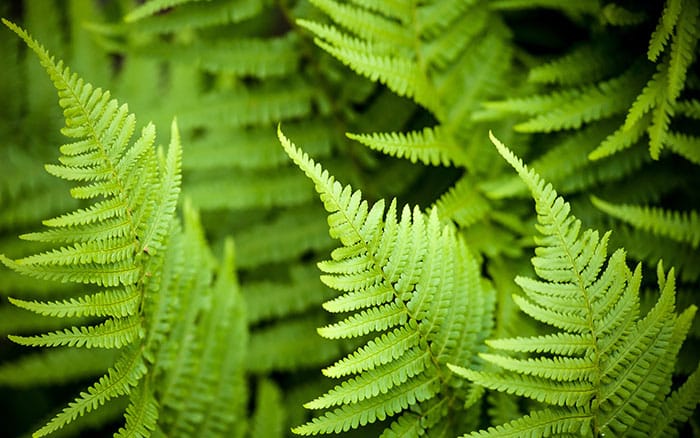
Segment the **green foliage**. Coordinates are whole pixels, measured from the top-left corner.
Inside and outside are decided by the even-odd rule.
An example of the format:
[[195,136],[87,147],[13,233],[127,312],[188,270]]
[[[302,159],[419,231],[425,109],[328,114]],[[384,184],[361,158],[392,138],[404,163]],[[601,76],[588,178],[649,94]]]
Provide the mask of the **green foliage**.
[[[697,41],[700,25],[697,0],[610,1],[492,0],[369,1],[365,0],[120,0],[116,2],[24,0],[0,3],[0,16],[20,24],[66,63],[41,55],[63,92],[56,107],[56,89],[32,50],[12,32],[0,32],[4,67],[0,73],[0,142],[4,157],[0,165],[0,295],[0,367],[0,409],[4,413],[3,436],[25,436],[30,429],[57,436],[294,436],[293,432],[372,436],[526,435],[591,435],[698,436],[698,323],[690,314],[699,304],[700,254],[697,250],[700,173]],[[530,189],[487,140],[490,130],[516,149],[507,155],[532,181],[549,181],[570,204],[560,200],[548,185],[539,183],[538,215],[531,209]],[[664,259],[658,286],[625,260],[653,269]],[[157,145],[155,131],[171,130],[175,116],[178,128],[169,148]],[[274,130],[278,125],[305,150],[281,146]],[[299,165],[314,182],[330,215],[328,221]],[[539,223],[547,209],[563,227],[558,231]],[[574,250],[574,261],[555,257],[563,247]],[[585,288],[565,276],[579,269]],[[619,327],[596,333],[595,343],[588,328]],[[458,377],[447,365],[485,385]],[[369,352],[394,352],[362,360]],[[139,125],[131,112],[152,123]]]
[[319,328],[319,334],[327,339],[370,337],[365,344],[323,371],[326,376],[337,378],[354,375],[325,394],[305,405],[309,409],[333,409],[292,430],[298,434],[307,435],[345,431],[393,416],[398,416],[385,431],[384,436],[399,433],[421,434],[434,430],[455,434],[460,428],[452,424],[455,413],[449,406],[470,407],[469,390],[454,384],[446,370],[447,362],[470,362],[490,331],[493,294],[489,286],[483,284],[476,261],[452,226],[441,226],[436,209],[429,215],[405,205],[398,220],[395,199],[386,210],[382,199],[370,207],[359,192],[343,186],[278,131],[278,136],[286,152],[314,183],[327,211],[330,235],[343,244],[331,253],[332,260],[320,262],[319,267],[325,274],[321,278],[324,283],[343,294],[323,304],[328,312],[350,314],[341,321]]
[[581,232],[581,222],[570,213],[571,206],[534,171],[530,170],[504,145],[492,137],[500,153],[518,172],[531,191],[536,204],[539,236],[532,264],[539,278],[517,277],[516,281],[526,296],[514,296],[516,304],[529,316],[561,330],[545,336],[497,339],[486,342],[494,349],[512,353],[524,352],[538,354],[526,359],[500,354],[480,354],[481,358],[499,368],[501,372],[482,371],[451,365],[451,369],[459,375],[488,388],[527,397],[552,406],[536,410],[521,418],[468,436],[536,436],[569,433],[585,436],[625,435],[666,436],[675,429],[675,422],[685,422],[699,401],[696,381],[700,368],[678,389],[670,395],[674,360],[688,332],[697,308],[693,305],[678,315],[675,311],[675,279],[673,269],[666,275],[660,262],[657,270],[660,298],[643,319],[639,314],[639,292],[641,281],[641,266],[637,266],[633,272],[627,267],[624,250],[618,250],[607,258],[608,233],[600,237],[597,231],[589,229]]

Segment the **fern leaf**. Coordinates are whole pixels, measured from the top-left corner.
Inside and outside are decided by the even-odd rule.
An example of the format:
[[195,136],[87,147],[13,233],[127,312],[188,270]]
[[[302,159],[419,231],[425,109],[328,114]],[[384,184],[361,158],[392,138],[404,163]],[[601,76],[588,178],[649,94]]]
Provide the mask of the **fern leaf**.
[[549,132],[564,129],[578,128],[584,123],[614,115],[623,112],[635,96],[635,91],[640,80],[640,73],[638,68],[632,68],[622,75],[601,83],[586,87],[577,92],[574,99],[563,103],[549,112],[538,116],[516,126],[516,129],[522,132]]
[[[326,376],[335,377],[354,375],[321,397],[307,404],[309,408],[321,409],[337,407],[294,429],[295,433],[304,435],[345,431],[397,415],[400,422],[388,426],[386,433],[407,427],[405,413],[423,410],[430,411],[429,405],[439,402],[439,395],[458,390],[458,398],[465,401],[469,395],[463,388],[453,388],[442,369],[448,361],[471,360],[485,334],[491,327],[489,312],[493,305],[492,290],[483,287],[476,262],[450,225],[442,225],[435,208],[428,217],[417,208],[404,207],[399,220],[396,216],[396,202],[392,201],[385,215],[385,202],[381,200],[371,206],[362,199],[361,192],[345,187],[286,138],[278,127],[278,137],[285,151],[313,182],[329,215],[329,234],[343,244],[331,253],[332,259],[317,264],[325,274],[320,278],[329,286],[345,293],[325,305],[330,311],[355,311],[341,321],[319,329],[321,336],[332,338],[357,338],[376,331],[365,344],[323,371]],[[433,426],[436,433],[450,429],[449,422],[439,421],[449,415],[449,409],[442,409],[424,424],[428,430]],[[485,313],[468,311],[468,307],[484,309]]]
[[396,22],[385,18],[380,15],[363,8],[359,8],[346,4],[340,4],[332,0],[312,0],[313,4],[324,12],[336,22],[359,36],[363,39],[376,43],[395,45],[404,45],[409,46],[412,42],[413,36],[407,27],[403,26]]
[[[483,432],[475,432],[471,436],[537,435],[564,432],[588,436],[633,434],[648,435],[654,427],[647,419],[655,417],[668,398],[675,359],[696,309],[692,307],[680,315],[675,314],[675,284],[673,268],[666,276],[660,263],[657,272],[661,297],[645,318],[639,318],[640,265],[632,274],[626,265],[624,251],[620,249],[607,258],[607,233],[601,238],[592,230],[581,231],[581,222],[570,214],[570,206],[543,180],[492,135],[491,139],[501,154],[515,169],[530,189],[535,200],[540,236],[536,238],[537,248],[532,263],[540,280],[515,278],[527,297],[514,297],[516,303],[528,314],[558,328],[560,332],[542,337],[520,338],[490,341],[490,346],[512,352],[541,352],[545,354],[524,360],[503,355],[481,354],[482,359],[500,368],[501,372],[479,371],[451,365],[453,372],[489,388],[534,399],[555,406]],[[677,407],[678,419],[684,418],[685,408]],[[697,404],[697,400],[684,405]]]
[[407,158],[414,163],[419,161],[425,164],[450,166],[464,164],[466,160],[463,153],[458,146],[447,134],[444,129],[438,128],[425,128],[420,132],[412,132],[407,134],[397,133],[351,134],[346,134],[349,138],[357,141],[371,148],[399,158]]
[[60,331],[52,332],[36,336],[9,336],[10,340],[19,344],[29,346],[68,346],[92,348],[121,348],[134,342],[139,336],[141,324],[139,318],[131,317],[130,318],[108,319],[104,323],[94,326],[74,327]]
[[683,0],[667,0],[665,3],[662,15],[651,37],[647,54],[648,59],[652,61],[656,61],[658,57],[662,52],[669,39],[671,36],[679,16],[680,16],[682,7]]
[[494,437],[536,437],[543,436],[558,435],[589,436],[588,429],[589,431],[591,419],[584,411],[573,411],[553,408],[535,411],[523,417],[502,425],[491,427],[486,431],[474,432],[464,436],[467,437],[481,438]]
[[31,301],[9,298],[10,302],[16,306],[43,315],[56,317],[91,316],[102,316],[125,317],[136,313],[140,298],[135,288],[131,288],[109,290],[78,298],[71,298],[62,301],[46,302]]
[[616,205],[602,200],[594,196],[591,200],[596,207],[610,215],[626,222],[640,229],[671,238],[677,241],[687,243],[696,248],[700,242],[700,220],[696,211],[692,210],[688,212],[669,211],[657,208],[629,205]]
[[668,76],[667,92],[669,100],[674,101],[678,98],[685,85],[687,71],[694,58],[696,44],[699,36],[698,25],[698,16],[700,12],[699,7],[697,2],[685,0],[682,5],[682,13],[680,13],[676,25],[675,34],[671,44],[670,53]]

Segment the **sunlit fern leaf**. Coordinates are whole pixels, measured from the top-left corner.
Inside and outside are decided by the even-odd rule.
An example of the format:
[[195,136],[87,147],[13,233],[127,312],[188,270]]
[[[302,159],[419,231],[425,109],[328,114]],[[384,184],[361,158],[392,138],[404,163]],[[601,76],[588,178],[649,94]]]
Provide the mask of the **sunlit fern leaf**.
[[375,150],[381,151],[389,155],[408,159],[414,163],[418,161],[428,165],[459,166],[466,162],[463,152],[443,129],[437,128],[425,128],[421,131],[416,131],[405,134],[401,133],[348,134],[349,138],[357,141]]
[[576,91],[573,99],[558,103],[548,111],[516,126],[516,129],[522,132],[550,132],[565,129],[578,128],[584,123],[622,113],[629,105],[634,98],[643,76],[643,71],[638,68],[631,68],[622,75],[604,82],[582,88]]
[[451,225],[443,226],[434,208],[429,216],[406,206],[397,220],[396,202],[392,201],[387,211],[383,199],[371,206],[362,199],[361,193],[341,184],[287,139],[278,128],[279,140],[292,159],[314,183],[328,214],[329,233],[344,245],[331,252],[332,259],[319,263],[324,283],[344,294],[326,303],[326,310],[352,313],[339,322],[320,328],[318,333],[327,338],[354,338],[372,334],[366,344],[325,370],[323,374],[336,377],[355,375],[306,406],[313,409],[330,409],[307,423],[293,429],[294,433],[305,435],[346,431],[401,414],[399,422],[388,426],[384,435],[391,436],[393,428],[408,427],[408,416],[412,417],[411,426],[425,432],[431,429],[457,432],[458,426],[452,420],[449,408],[431,412],[430,405],[448,400],[461,405],[467,400],[467,389],[454,387],[443,366],[453,360],[470,362],[492,323],[493,291],[482,283],[476,261]]
[[664,5],[664,9],[650,40],[647,55],[648,59],[652,61],[656,61],[658,57],[663,51],[665,46],[672,35],[675,26],[678,19],[681,14],[683,0],[667,0]]
[[698,16],[700,12],[700,6],[697,1],[689,0],[683,0],[683,9],[676,25],[675,34],[670,48],[669,73],[667,88],[667,92],[670,100],[675,101],[679,96],[685,85],[687,71],[690,65],[694,60],[694,56],[697,43],[700,32],[698,24]]
[[[137,140],[131,141],[136,125],[135,116],[129,113],[127,107],[110,98],[110,92],[95,88],[52,57],[41,45],[18,26],[4,20],[4,24],[21,37],[37,57],[57,90],[66,123],[61,132],[73,141],[60,147],[60,164],[47,165],[45,170],[57,177],[75,182],[70,194],[75,198],[89,200],[88,206],[45,221],[48,231],[26,234],[27,239],[60,244],[64,246],[14,260],[0,254],[3,263],[18,272],[41,279],[52,279],[64,282],[93,283],[107,288],[82,297],[48,302],[14,300],[15,305],[40,314],[63,318],[98,315],[108,318],[93,325],[76,326],[34,336],[10,336],[11,340],[24,345],[94,347],[120,349],[122,354],[100,379],[79,396],[34,435],[41,436],[54,432],[86,413],[96,409],[110,399],[130,394],[149,370],[145,348],[141,345],[149,329],[147,302],[159,293],[160,268],[170,235],[180,188],[181,148],[176,123],[172,124],[171,141],[167,151],[154,148],[155,130],[152,124],[146,126]],[[134,413],[132,409],[128,422],[133,425]]]
[[596,197],[592,197],[591,201],[598,208],[608,214],[629,223],[635,227],[661,236],[665,236],[680,242],[689,244],[696,248],[700,242],[700,220],[697,212],[693,210],[685,212],[671,211],[658,208],[623,204],[619,205],[607,202]]
[[[500,372],[477,371],[458,366],[449,366],[453,371],[470,380],[495,390],[524,396],[554,406],[533,412],[523,418],[468,436],[537,436],[555,433],[572,433],[588,436],[635,434],[647,436],[656,426],[652,421],[669,403],[674,365],[679,349],[689,330],[696,308],[692,306],[680,314],[675,312],[675,282],[673,269],[666,275],[660,263],[657,273],[661,295],[655,306],[642,318],[639,314],[640,265],[632,273],[626,265],[624,250],[619,250],[607,258],[608,233],[601,239],[594,230],[581,231],[581,222],[570,214],[570,207],[553,189],[492,135],[492,140],[501,154],[516,170],[531,191],[536,204],[539,236],[532,264],[539,279],[516,277],[526,297],[514,297],[523,311],[532,317],[560,329],[558,333],[528,340],[523,338],[490,341],[492,346],[506,352],[539,351],[546,353],[527,359],[499,354],[481,354],[482,358],[500,368]],[[672,421],[685,421],[700,399],[686,397],[681,405],[673,406],[674,412],[667,412]],[[697,378],[694,374],[689,380],[691,387]]]
[[90,316],[102,316],[125,317],[137,313],[140,298],[135,287],[129,287],[122,289],[113,289],[78,298],[70,298],[66,300],[49,302],[28,301],[10,298],[10,302],[16,306],[43,315],[57,317]]

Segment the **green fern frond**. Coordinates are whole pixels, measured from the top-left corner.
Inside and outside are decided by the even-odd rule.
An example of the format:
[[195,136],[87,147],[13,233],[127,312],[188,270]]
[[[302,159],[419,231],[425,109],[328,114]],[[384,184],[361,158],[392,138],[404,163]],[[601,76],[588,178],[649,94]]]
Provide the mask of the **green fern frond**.
[[632,68],[622,75],[604,82],[583,88],[575,92],[575,97],[564,101],[554,100],[556,106],[552,106],[550,111],[539,115],[527,121],[516,126],[516,130],[523,132],[548,132],[565,129],[578,128],[584,123],[612,116],[623,112],[628,106],[634,97],[643,77],[639,68]]
[[[34,277],[68,282],[91,283],[105,287],[86,296],[46,302],[11,300],[19,307],[44,315],[62,318],[101,316],[109,318],[94,325],[75,326],[34,336],[9,336],[12,341],[23,345],[121,349],[121,355],[101,378],[34,434],[39,437],[54,432],[113,398],[132,394],[139,385],[143,392],[143,377],[152,371],[152,353],[148,348],[159,320],[151,321],[150,303],[165,292],[160,291],[161,271],[171,235],[181,180],[181,144],[175,121],[171,127],[171,139],[167,152],[154,148],[155,130],[152,124],[146,126],[137,140],[131,141],[136,125],[135,116],[128,113],[128,107],[112,99],[109,92],[92,86],[55,59],[22,29],[3,19],[4,24],[21,37],[38,58],[58,92],[60,106],[64,109],[65,126],[61,132],[73,141],[62,146],[59,164],[46,165],[46,170],[53,176],[76,183],[70,193],[74,198],[88,200],[87,206],[45,221],[49,230],[25,235],[26,239],[64,245],[15,260],[0,254],[0,261],[16,271]],[[152,388],[147,393],[133,395],[134,404],[126,412],[127,426],[121,433],[141,435],[142,431],[155,429],[157,403]],[[77,375],[85,372],[85,367],[75,367]],[[64,354],[48,360],[66,359]],[[168,303],[169,297],[160,297],[161,302]]]
[[693,210],[686,212],[670,211],[658,208],[630,205],[618,205],[607,202],[596,197],[590,199],[596,207],[608,214],[629,223],[635,227],[655,234],[668,237],[682,243],[687,243],[696,248],[700,242],[700,220],[697,212]]
[[650,40],[647,55],[648,59],[652,61],[656,61],[658,57],[663,51],[665,47],[672,35],[673,31],[681,12],[683,0],[666,0],[663,12]]
[[[472,144],[470,133],[479,121],[474,116],[483,100],[498,95],[507,80],[512,52],[509,30],[499,16],[491,10],[490,3],[459,0],[445,0],[415,5],[410,13],[391,1],[370,5],[366,1],[343,4],[330,0],[314,2],[335,24],[327,25],[308,20],[297,20],[298,24],[314,34],[317,45],[359,74],[373,81],[383,83],[397,95],[409,98],[432,113],[437,121],[436,126],[423,128],[423,132],[365,134],[360,137],[351,136],[364,144],[389,154],[433,164],[439,163],[477,168],[484,164],[468,158],[474,156],[481,157],[478,152],[480,145]],[[429,152],[414,148],[423,145],[441,150]],[[392,36],[385,36],[386,29],[393,29]]]
[[[383,199],[371,206],[362,199],[361,193],[341,184],[287,139],[278,128],[279,141],[292,159],[314,183],[329,216],[329,234],[344,244],[330,254],[333,259],[317,264],[325,274],[320,277],[325,284],[344,293],[340,297],[324,304],[328,311],[354,312],[341,321],[318,329],[321,335],[328,338],[356,338],[372,333],[367,343],[323,371],[327,376],[336,377],[354,375],[321,397],[307,404],[312,409],[332,409],[292,431],[304,435],[345,431],[379,421],[401,413],[404,420],[389,427],[404,427],[405,415],[418,414],[442,397],[466,400],[465,388],[456,389],[445,374],[444,364],[456,360],[470,361],[485,333],[490,330],[491,320],[489,310],[493,304],[490,289],[483,286],[475,260],[451,226],[442,226],[434,208],[428,217],[418,209],[404,208],[398,221],[395,200],[386,210]],[[450,429],[448,409],[433,413],[436,427]],[[431,429],[429,425],[422,425],[421,430]],[[444,421],[437,427],[438,417]]]
[[[482,359],[500,368],[501,372],[479,371],[451,365],[454,372],[474,382],[495,390],[524,396],[555,406],[483,432],[476,432],[468,436],[536,435],[563,432],[597,436],[629,433],[647,435],[656,427],[649,420],[657,417],[669,395],[675,359],[681,344],[687,335],[696,308],[692,306],[678,316],[675,311],[675,282],[673,269],[666,275],[659,263],[658,272],[660,299],[644,318],[639,318],[639,290],[641,282],[641,266],[632,273],[626,265],[624,251],[620,249],[607,258],[607,233],[601,238],[592,230],[582,231],[580,221],[570,214],[570,205],[557,195],[556,191],[495,138],[491,137],[499,152],[516,170],[531,191],[536,203],[539,236],[532,264],[541,280],[519,277],[515,280],[525,293],[525,297],[513,297],[520,308],[532,317],[559,328],[560,332],[543,337],[510,339],[490,341],[491,346],[510,352],[543,352],[544,356],[522,359],[499,354],[481,354]],[[678,418],[683,420],[689,407],[694,407],[700,399],[696,398],[677,408]]]
[[682,6],[682,12],[679,16],[676,26],[675,33],[670,49],[668,84],[667,93],[670,101],[675,101],[679,96],[685,86],[687,70],[694,59],[695,50],[700,32],[698,28],[698,17],[700,13],[700,7],[697,2],[685,0]]

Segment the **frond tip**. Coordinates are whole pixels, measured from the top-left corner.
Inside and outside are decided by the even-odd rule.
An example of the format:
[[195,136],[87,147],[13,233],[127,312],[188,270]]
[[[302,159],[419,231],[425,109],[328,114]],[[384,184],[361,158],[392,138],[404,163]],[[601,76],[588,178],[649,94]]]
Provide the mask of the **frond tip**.
[[700,393],[690,397],[697,378],[695,374],[678,390],[671,395],[672,376],[678,351],[689,330],[696,308],[692,306],[680,314],[675,312],[675,282],[673,268],[666,275],[660,264],[658,270],[660,298],[646,316],[639,315],[640,265],[632,272],[627,266],[623,249],[607,257],[607,232],[602,238],[593,230],[581,231],[581,222],[570,214],[570,206],[555,190],[491,134],[491,139],[501,155],[515,168],[532,193],[536,206],[540,234],[532,263],[540,279],[517,277],[516,282],[525,294],[514,299],[525,313],[562,331],[545,337],[520,338],[491,341],[489,345],[505,352],[542,352],[533,358],[521,359],[499,354],[481,354],[482,359],[503,371],[496,372],[474,370],[452,365],[451,370],[462,377],[491,389],[524,396],[553,406],[483,432],[476,432],[468,436],[546,435],[553,433],[576,433],[586,436],[619,436],[625,434],[656,436],[671,429],[674,423],[684,421],[700,400]]
[[452,424],[450,409],[435,409],[447,400],[454,400],[454,406],[464,406],[468,398],[468,388],[455,386],[445,367],[448,362],[471,362],[485,337],[490,332],[494,300],[490,288],[483,287],[477,262],[452,225],[442,225],[436,208],[429,215],[416,208],[404,206],[399,215],[395,199],[386,207],[383,199],[370,206],[362,197],[361,192],[342,185],[289,140],[278,127],[278,137],[286,152],[314,183],[327,211],[330,235],[343,244],[331,253],[331,259],[317,264],[324,273],[321,278],[326,285],[343,293],[324,305],[325,309],[337,313],[351,313],[340,321],[319,329],[321,335],[331,339],[369,337],[365,344],[323,371],[326,376],[347,379],[330,391],[305,405],[308,409],[330,409],[305,424],[293,429],[294,433],[305,435],[341,432],[393,417],[389,430],[411,428],[418,433],[424,433],[438,423],[456,433],[462,432],[456,424]]

